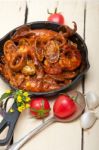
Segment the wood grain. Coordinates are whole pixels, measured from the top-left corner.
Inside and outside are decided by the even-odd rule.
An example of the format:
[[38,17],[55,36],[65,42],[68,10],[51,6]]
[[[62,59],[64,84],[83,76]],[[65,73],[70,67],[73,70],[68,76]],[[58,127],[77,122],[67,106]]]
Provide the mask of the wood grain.
[[[14,1],[10,0],[0,0],[0,38],[1,38],[11,30],[16,27],[20,25],[24,24],[24,16],[25,18],[24,14],[25,14],[26,3],[25,1],[15,0]],[[0,78],[0,96],[4,91],[5,93],[5,90],[9,89],[9,88],[5,82]],[[6,129],[3,134],[0,134],[0,140],[2,137],[3,139],[7,131]],[[6,148],[1,146],[0,145],[0,150],[4,150]]]
[[[90,70],[88,71],[85,83],[85,93],[89,92],[87,91],[92,91],[99,95],[99,49],[98,51],[99,47],[99,16],[98,18],[99,10],[99,1],[93,1],[95,2],[89,1],[87,1],[86,21],[86,41],[88,48],[89,56],[90,66]],[[99,121],[97,120],[94,126],[89,130],[84,132],[84,150],[98,150],[99,148]],[[99,113],[99,108],[97,110]]]

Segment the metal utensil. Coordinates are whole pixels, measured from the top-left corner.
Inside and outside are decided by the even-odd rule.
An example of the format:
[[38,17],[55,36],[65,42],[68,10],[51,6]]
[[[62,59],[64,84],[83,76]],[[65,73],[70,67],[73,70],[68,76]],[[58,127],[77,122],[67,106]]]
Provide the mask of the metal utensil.
[[65,122],[64,123],[73,121],[79,117],[82,113],[85,107],[85,102],[84,95],[77,91],[73,91],[66,93],[72,97],[77,96],[76,103],[77,107],[77,111],[71,116],[65,119],[60,119],[58,118],[54,115],[48,119],[46,120],[40,125],[34,129],[32,130],[26,135],[17,142],[15,143],[6,150],[19,150],[19,148],[20,148],[34,136],[44,129],[45,128],[51,124],[55,122],[63,122],[61,123]]

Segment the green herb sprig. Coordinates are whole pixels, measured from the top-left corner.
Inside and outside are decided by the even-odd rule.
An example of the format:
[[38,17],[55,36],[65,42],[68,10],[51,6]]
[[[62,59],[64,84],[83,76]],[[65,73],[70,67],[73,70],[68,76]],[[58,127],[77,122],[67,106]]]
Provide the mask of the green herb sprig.
[[[31,99],[30,100],[29,93],[22,90],[17,90],[15,91],[11,90],[7,90],[6,92],[2,94],[0,98],[0,102],[1,102],[6,99],[7,101],[8,97],[10,101],[10,97],[14,98],[14,100],[17,104],[17,108],[19,112],[21,112],[26,109],[30,107],[30,104],[29,103]],[[10,111],[11,112],[15,111],[11,108]]]

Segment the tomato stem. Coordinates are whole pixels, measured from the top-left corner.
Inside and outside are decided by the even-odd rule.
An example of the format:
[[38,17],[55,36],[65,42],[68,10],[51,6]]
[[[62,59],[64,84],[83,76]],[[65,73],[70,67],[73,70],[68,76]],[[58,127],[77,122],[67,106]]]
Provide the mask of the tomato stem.
[[76,96],[72,96],[71,98],[76,102],[77,102],[78,94],[78,92]]
[[[52,13],[48,10],[50,9],[47,9],[47,13],[51,15],[54,14],[56,14],[58,12],[58,8],[56,7],[54,11],[54,13]],[[60,13],[60,12],[59,11],[59,13]]]
[[54,13],[57,13],[58,9],[56,6]]
[[47,10],[47,13],[51,15],[52,14],[54,14],[50,12],[48,8]]

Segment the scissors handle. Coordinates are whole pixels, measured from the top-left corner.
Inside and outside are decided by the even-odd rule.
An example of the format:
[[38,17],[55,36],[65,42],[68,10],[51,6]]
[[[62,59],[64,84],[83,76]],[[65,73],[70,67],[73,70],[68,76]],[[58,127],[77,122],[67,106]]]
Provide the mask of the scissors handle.
[[15,102],[12,107],[14,110],[14,112],[10,112],[6,113],[4,118],[0,124],[0,133],[4,131],[3,130],[8,126],[9,128],[7,134],[5,138],[0,140],[0,145],[3,146],[7,144],[8,144],[11,139],[11,138],[13,135],[13,133],[15,126],[16,123],[20,114],[17,109],[17,106]]

